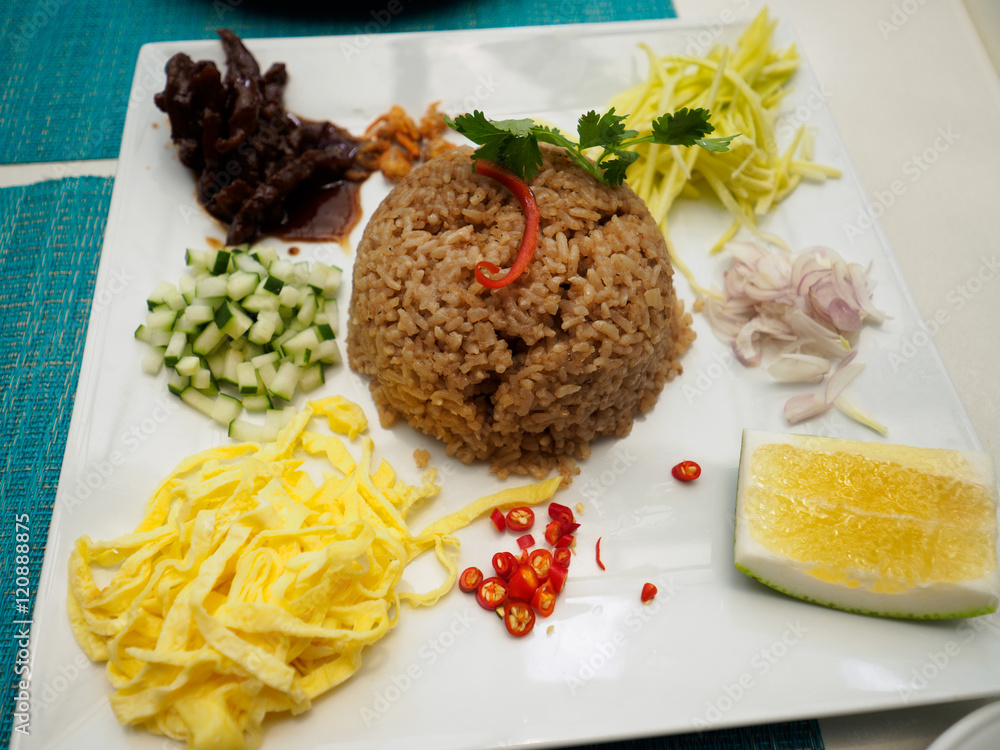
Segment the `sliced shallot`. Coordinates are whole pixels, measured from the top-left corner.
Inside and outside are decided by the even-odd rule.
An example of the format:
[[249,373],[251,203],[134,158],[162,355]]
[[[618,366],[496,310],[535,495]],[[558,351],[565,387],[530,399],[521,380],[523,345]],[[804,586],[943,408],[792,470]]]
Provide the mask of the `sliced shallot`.
[[724,299],[707,298],[705,306],[706,315],[715,334],[730,343],[737,359],[746,366],[757,366],[769,358],[768,373],[778,381],[820,384],[827,379],[824,396],[814,393],[798,394],[787,401],[785,408],[786,419],[794,424],[826,412],[836,404],[845,414],[873,429],[885,428],[862,412],[847,395],[844,388],[862,372],[865,365],[855,361],[854,344],[865,322],[881,323],[886,315],[873,305],[871,293],[874,286],[866,270],[856,263],[847,263],[832,249],[816,246],[795,255],[771,252],[754,243],[732,242],[727,245],[734,261],[723,277]]

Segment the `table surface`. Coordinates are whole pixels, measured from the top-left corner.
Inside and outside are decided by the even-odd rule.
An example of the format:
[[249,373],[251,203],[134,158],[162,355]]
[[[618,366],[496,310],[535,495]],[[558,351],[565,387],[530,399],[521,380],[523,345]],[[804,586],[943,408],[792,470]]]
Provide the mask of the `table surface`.
[[[939,352],[987,452],[1000,458],[1000,393],[993,374],[1000,371],[1000,247],[995,217],[1000,186],[1000,171],[984,165],[1000,165],[1000,141],[994,134],[1000,111],[1000,5],[981,0],[846,0],[822,4],[804,0],[770,0],[767,5],[794,25],[821,84],[819,95],[826,100]],[[947,727],[986,701],[969,701],[924,708],[820,720],[826,750],[914,750],[927,748]],[[115,160],[67,164],[0,165],[0,187],[82,174],[114,175]],[[713,22],[756,13],[763,3],[748,0],[673,0],[679,18],[704,18],[708,34]]]

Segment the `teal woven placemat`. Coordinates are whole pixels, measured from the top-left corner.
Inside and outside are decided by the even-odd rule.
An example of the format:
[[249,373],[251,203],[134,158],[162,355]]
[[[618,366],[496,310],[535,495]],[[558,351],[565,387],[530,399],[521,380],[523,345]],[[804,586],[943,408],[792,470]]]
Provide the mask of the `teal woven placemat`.
[[425,0],[370,0],[284,3],[267,0],[122,0],[113,3],[97,0],[4,0],[0,28],[0,67],[6,80],[0,91],[0,164],[117,158],[133,74],[140,45],[155,41],[215,38],[214,29],[226,25],[245,38],[340,34],[354,34],[662,18],[675,16],[671,0],[463,0],[432,2]]
[[112,185],[112,179],[84,177],[0,190],[0,427],[0,507],[3,528],[0,534],[0,580],[4,582],[0,621],[0,739],[10,737],[18,681],[25,678],[26,654],[21,647],[23,623],[30,621],[72,410]]

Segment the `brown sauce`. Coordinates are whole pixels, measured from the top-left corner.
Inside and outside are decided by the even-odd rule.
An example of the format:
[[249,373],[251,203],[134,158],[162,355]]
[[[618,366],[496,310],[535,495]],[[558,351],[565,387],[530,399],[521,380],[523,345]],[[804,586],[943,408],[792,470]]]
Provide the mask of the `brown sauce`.
[[278,227],[269,227],[265,233],[275,235],[287,240],[314,241],[342,241],[346,239],[361,217],[358,182],[342,180],[322,188],[290,197],[285,220]]

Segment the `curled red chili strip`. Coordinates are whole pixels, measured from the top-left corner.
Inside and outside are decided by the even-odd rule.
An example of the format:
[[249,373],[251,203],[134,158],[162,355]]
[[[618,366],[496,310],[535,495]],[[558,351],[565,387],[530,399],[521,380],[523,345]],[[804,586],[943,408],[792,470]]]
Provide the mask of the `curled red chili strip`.
[[475,267],[475,278],[482,286],[492,289],[499,289],[513,282],[525,269],[532,258],[537,247],[540,222],[540,213],[532,189],[513,172],[500,164],[488,160],[476,159],[474,163],[474,171],[478,174],[497,181],[509,190],[519,202],[525,218],[525,225],[520,247],[513,263],[506,273],[498,278],[493,278],[486,273],[494,276],[502,270],[490,261],[478,261]]
[[597,564],[602,571],[607,569],[606,568],[601,559],[601,538],[598,538],[596,545],[596,560]]

